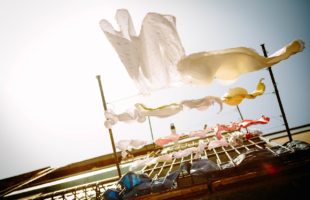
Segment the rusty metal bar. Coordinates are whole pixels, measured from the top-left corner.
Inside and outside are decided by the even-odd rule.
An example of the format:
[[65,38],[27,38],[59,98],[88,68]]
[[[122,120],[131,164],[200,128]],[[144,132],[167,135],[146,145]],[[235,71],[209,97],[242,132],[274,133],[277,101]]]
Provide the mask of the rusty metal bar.
[[[121,178],[122,175],[121,172],[118,160],[118,157],[117,157],[115,144],[112,130],[111,128],[107,129],[109,130],[110,141],[111,141],[113,151],[115,163],[116,165],[119,178]],[[98,81],[100,91],[103,105],[104,111],[107,111],[106,101],[105,98],[102,85],[101,79],[100,75],[97,75],[96,77]]]

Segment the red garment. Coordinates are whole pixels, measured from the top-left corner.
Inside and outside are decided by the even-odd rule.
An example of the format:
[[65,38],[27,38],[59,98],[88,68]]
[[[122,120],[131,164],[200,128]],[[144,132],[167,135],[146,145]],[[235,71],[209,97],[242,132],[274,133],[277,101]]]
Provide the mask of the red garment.
[[251,125],[262,124],[267,124],[270,120],[270,118],[263,115],[262,116],[262,117],[257,120],[244,120],[240,123],[239,124],[241,128],[246,128]]
[[220,133],[225,132],[230,132],[240,130],[240,126],[239,123],[235,122],[231,122],[233,123],[227,125],[223,124],[217,124],[215,128],[214,127],[215,134],[217,139],[220,140],[222,139],[222,134]]

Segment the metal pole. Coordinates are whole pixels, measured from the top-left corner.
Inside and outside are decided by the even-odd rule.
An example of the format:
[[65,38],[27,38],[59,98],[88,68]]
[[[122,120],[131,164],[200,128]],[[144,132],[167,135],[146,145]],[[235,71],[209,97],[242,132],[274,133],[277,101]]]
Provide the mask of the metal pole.
[[[288,123],[286,117],[284,110],[279,93],[275,80],[272,69],[270,68],[272,67],[268,67],[269,74],[270,74],[275,91],[279,105],[281,112],[285,125],[289,140],[290,141],[292,141],[292,138]],[[268,57],[267,52],[265,48],[265,45],[263,44],[261,44],[262,49],[265,57],[267,58]]]
[[[118,157],[117,157],[115,145],[113,135],[112,129],[108,129],[109,131],[110,138],[113,150],[114,157],[116,165],[119,178],[121,178],[121,172],[118,161]],[[96,77],[98,81],[99,86],[102,100],[104,111],[107,111],[107,108],[105,98],[103,91],[102,82],[101,84],[101,79],[100,75],[97,75]]]
[[[236,106],[239,114],[241,118],[241,120],[244,120],[243,116],[238,105]],[[249,132],[247,128],[245,128],[247,132]]]
[[147,116],[148,120],[148,122],[151,134],[152,140],[153,141],[154,141],[153,132],[151,124],[150,118],[151,117]]
[[236,106],[239,114],[241,118],[241,120],[245,120],[244,119],[238,105]]

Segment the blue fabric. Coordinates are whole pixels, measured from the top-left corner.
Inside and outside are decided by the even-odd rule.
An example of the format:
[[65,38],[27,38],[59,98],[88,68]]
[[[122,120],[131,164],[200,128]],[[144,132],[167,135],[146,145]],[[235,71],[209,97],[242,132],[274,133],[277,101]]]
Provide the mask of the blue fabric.
[[152,180],[149,177],[143,174],[136,174],[132,172],[129,172],[123,176],[119,182],[119,184],[123,186],[126,190],[127,192],[136,186],[141,184],[142,183],[150,182]]
[[118,189],[107,189],[104,194],[104,199],[107,200],[120,200],[122,199],[119,194],[120,191],[116,190]]

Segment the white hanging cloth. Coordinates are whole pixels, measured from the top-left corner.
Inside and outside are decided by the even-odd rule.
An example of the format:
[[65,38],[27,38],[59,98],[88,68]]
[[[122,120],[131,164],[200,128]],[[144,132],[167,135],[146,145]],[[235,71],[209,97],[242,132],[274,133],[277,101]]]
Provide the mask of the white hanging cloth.
[[183,107],[186,107],[190,109],[197,109],[202,111],[206,110],[215,103],[219,104],[220,108],[219,112],[221,112],[223,107],[222,101],[219,97],[211,96],[206,96],[200,99],[185,100],[179,103],[174,103],[166,105],[161,106],[156,108],[150,108],[145,106],[144,104],[140,103],[135,104],[135,108],[131,111],[125,112],[120,114],[116,114],[111,110],[105,111],[106,120],[104,123],[106,128],[110,129],[114,125],[119,121],[126,122],[130,122],[134,121],[143,122],[145,121],[147,116],[157,117],[162,118],[168,117],[176,114],[183,110]]
[[178,64],[178,69],[180,73],[190,79],[191,82],[197,84],[210,84],[214,78],[226,81],[232,80],[236,80],[240,75],[251,72],[260,70],[267,67],[270,67],[275,64],[290,57],[292,55],[302,51],[304,48],[304,42],[300,40],[295,40],[272,55],[267,58],[260,55],[252,49],[243,47],[234,48],[217,51],[203,52],[195,53],[187,56],[180,60]]
[[287,59],[292,55],[302,51],[305,43],[301,40],[295,40],[267,58],[260,55],[252,49],[244,47],[231,48],[217,51],[201,52],[185,56],[185,52],[176,29],[176,20],[174,16],[155,13],[149,13],[144,17],[139,35],[136,34],[131,17],[126,9],[117,10],[115,18],[119,27],[119,32],[112,27],[111,23],[104,19],[100,21],[100,27],[114,48],[125,67],[129,75],[133,80],[139,90],[142,94],[147,94],[154,90],[176,85],[182,82],[186,84],[190,83],[207,85],[211,83],[214,78],[224,81],[229,81],[236,80],[239,76],[243,74],[260,70],[264,68],[269,67],[283,60]]
[[173,83],[180,81],[180,77],[176,67],[177,63],[184,55],[184,50],[177,32],[175,17],[168,15],[163,15],[156,13],[148,13],[143,20],[140,33],[138,36],[136,33],[131,18],[127,10],[122,9],[117,10],[115,18],[119,26],[120,31],[115,30],[109,22],[104,19],[100,21],[100,26],[108,39],[118,54],[127,71],[142,94],[146,94],[155,89],[163,88],[169,86]]
[[147,144],[147,142],[142,140],[121,140],[117,142],[116,147],[121,150],[121,154],[124,159],[128,154],[127,151],[129,151],[133,149],[139,149],[143,147]]

